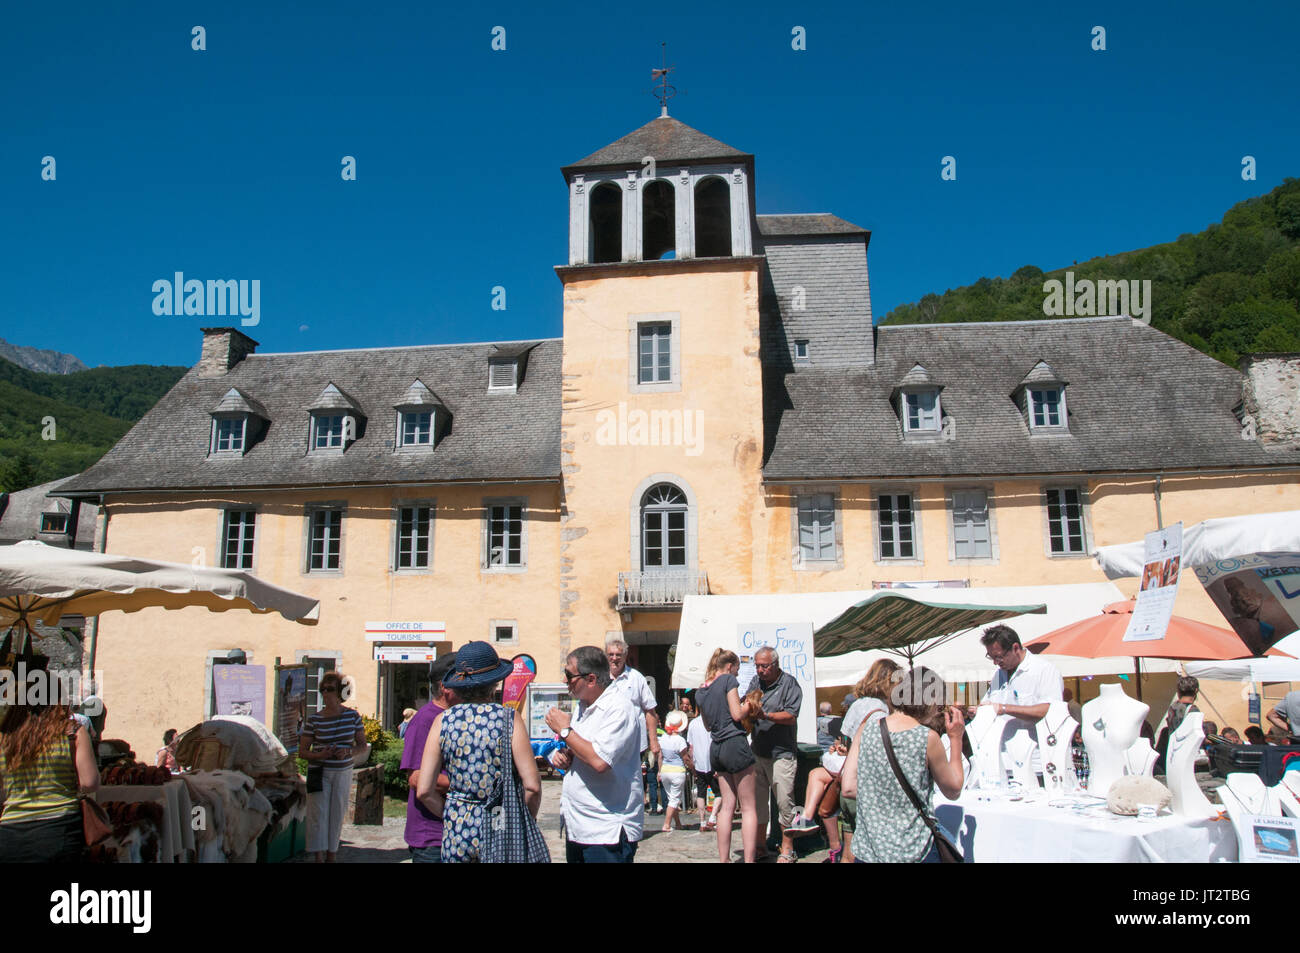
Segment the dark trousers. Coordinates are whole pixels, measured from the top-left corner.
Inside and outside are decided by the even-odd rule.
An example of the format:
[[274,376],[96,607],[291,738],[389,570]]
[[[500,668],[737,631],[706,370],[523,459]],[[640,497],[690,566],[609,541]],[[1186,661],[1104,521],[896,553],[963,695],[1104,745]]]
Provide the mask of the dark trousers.
[[441,846],[421,847],[407,846],[411,854],[412,863],[441,863]]
[[61,863],[78,862],[85,847],[82,815],[80,810],[55,819],[6,824],[0,824],[0,863]]
[[582,844],[566,840],[566,862],[570,864],[595,863],[633,863],[638,844],[628,841],[626,831],[621,829],[619,843],[602,845]]

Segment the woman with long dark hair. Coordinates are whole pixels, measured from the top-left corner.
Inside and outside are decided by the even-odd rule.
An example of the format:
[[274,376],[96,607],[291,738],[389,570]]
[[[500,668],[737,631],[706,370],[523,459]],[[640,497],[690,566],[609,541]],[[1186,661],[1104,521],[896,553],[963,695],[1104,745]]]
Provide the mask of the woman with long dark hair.
[[[7,708],[0,720],[0,862],[78,862],[85,844],[79,794],[93,795],[99,788],[99,774],[89,733],[73,719],[70,707],[62,704],[30,704],[25,697],[21,703]],[[29,662],[29,672],[37,668]]]

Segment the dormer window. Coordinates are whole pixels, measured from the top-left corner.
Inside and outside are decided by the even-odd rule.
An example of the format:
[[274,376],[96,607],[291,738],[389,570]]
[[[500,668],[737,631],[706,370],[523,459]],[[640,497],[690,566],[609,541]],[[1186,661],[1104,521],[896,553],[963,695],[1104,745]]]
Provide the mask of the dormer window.
[[505,391],[512,392],[517,389],[517,379],[518,363],[516,359],[493,359],[489,361],[489,380],[488,387],[489,391]]
[[411,447],[432,446],[432,429],[434,414],[430,409],[425,411],[409,411],[401,413],[398,440],[398,445],[402,447]]
[[314,450],[343,449],[345,442],[346,428],[345,423],[346,415],[338,414],[315,414],[313,418],[314,433],[312,446]]
[[406,450],[430,450],[436,445],[440,432],[445,432],[451,414],[439,397],[417,378],[408,388],[395,405],[397,415],[395,449],[399,451]]
[[907,433],[938,433],[941,428],[941,417],[938,389],[909,390],[903,394],[904,405],[904,428]]
[[334,384],[330,382],[308,409],[311,416],[311,426],[308,445],[311,452],[343,452],[349,444],[361,438],[364,430],[364,417],[358,405],[353,399]]
[[1031,428],[1036,430],[1041,429],[1062,428],[1065,422],[1063,392],[1059,387],[1028,388],[1029,416]]
[[262,426],[270,417],[263,406],[234,387],[223,395],[221,400],[210,412],[212,416],[212,426],[210,440],[210,455],[216,456],[221,455],[242,456],[262,433]]
[[70,514],[61,512],[48,512],[41,514],[41,524],[40,533],[45,534],[69,534]]

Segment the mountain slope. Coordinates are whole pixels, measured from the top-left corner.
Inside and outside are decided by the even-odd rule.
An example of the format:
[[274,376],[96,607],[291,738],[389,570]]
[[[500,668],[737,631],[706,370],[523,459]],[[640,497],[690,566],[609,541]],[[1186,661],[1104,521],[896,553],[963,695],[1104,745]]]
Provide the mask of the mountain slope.
[[0,357],[28,370],[43,373],[51,373],[64,374],[87,370],[87,366],[75,356],[52,350],[42,350],[26,346],[14,345],[0,337]]
[[1044,319],[1047,279],[1064,281],[1066,270],[1073,272],[1074,281],[1108,279],[1151,281],[1152,325],[1225,363],[1235,365],[1242,353],[1269,351],[1300,351],[1300,179],[1287,179],[1268,194],[1237,203],[1216,223],[1199,233],[1182,235],[1175,241],[1117,255],[1097,258],[1048,273],[1033,265],[1022,266],[1008,278],[981,278],[972,285],[924,296],[919,302],[897,306],[886,316],[885,324]]

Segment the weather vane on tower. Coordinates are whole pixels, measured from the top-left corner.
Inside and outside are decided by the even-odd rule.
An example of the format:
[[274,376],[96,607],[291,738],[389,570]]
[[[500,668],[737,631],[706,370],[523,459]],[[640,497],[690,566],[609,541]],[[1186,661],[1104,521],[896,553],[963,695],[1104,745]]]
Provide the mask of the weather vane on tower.
[[652,68],[652,79],[661,81],[659,86],[654,88],[652,94],[660,101],[661,109],[661,118],[668,116],[667,101],[677,94],[674,87],[668,83],[668,74],[676,67],[666,65],[666,42],[661,44],[662,50],[661,68]]

